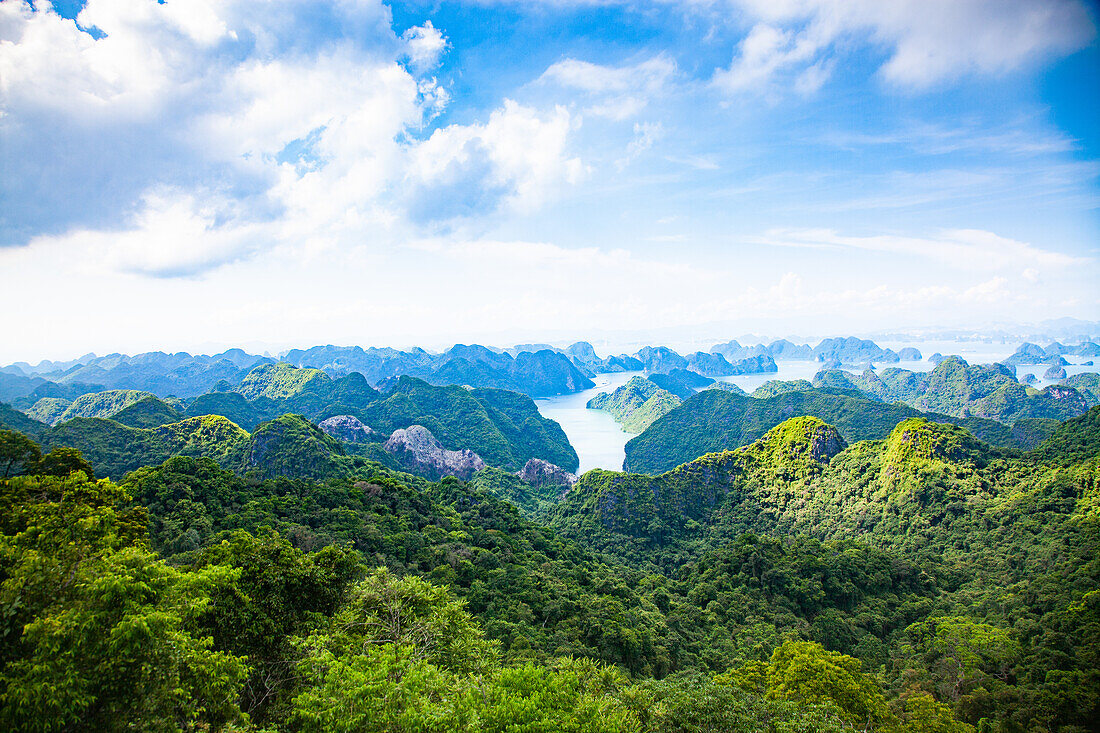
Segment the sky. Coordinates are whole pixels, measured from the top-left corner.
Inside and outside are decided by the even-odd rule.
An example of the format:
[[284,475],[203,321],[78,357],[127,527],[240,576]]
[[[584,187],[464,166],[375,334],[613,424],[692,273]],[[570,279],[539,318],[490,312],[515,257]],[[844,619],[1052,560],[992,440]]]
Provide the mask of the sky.
[[407,346],[593,339],[616,333],[679,332],[722,338],[742,333],[830,335],[931,327],[972,328],[1066,317],[1100,321],[1100,53],[1097,6],[1081,0],[758,0],[376,2],[372,0],[65,0],[1,0],[0,10],[0,337],[0,362],[148,350],[211,352],[230,346],[277,349],[326,343]]

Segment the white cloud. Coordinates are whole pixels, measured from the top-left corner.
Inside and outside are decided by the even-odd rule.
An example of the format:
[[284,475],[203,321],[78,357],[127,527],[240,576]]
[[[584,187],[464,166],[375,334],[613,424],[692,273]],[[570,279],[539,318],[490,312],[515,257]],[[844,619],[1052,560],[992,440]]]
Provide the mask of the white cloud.
[[267,243],[272,235],[271,225],[242,220],[239,205],[216,195],[201,196],[194,193],[168,189],[148,192],[143,198],[140,207],[123,227],[111,230],[78,229],[59,236],[38,237],[25,249],[30,252],[47,251],[63,253],[63,257],[94,263],[98,276],[110,270],[159,277],[188,277],[249,256]]
[[[20,0],[0,4],[0,157],[12,174],[0,183],[0,194],[10,205],[3,245],[61,246],[64,241],[108,247],[118,268],[158,275],[190,275],[261,251],[255,232],[262,229],[266,247],[284,246],[312,253],[365,239],[392,240],[402,231],[415,234],[417,223],[484,214],[506,207],[529,212],[584,176],[586,168],[569,150],[569,139],[581,120],[563,108],[540,109],[506,101],[481,122],[446,127],[421,140],[418,133],[450,100],[447,92],[436,80],[412,75],[435,67],[448,42],[429,21],[397,38],[388,24],[388,11],[378,2],[348,3],[336,0],[328,11],[340,18],[339,34],[317,40],[307,26],[317,7],[303,0],[280,0],[261,6],[242,0],[223,3],[89,0],[78,21],[105,34],[98,39],[42,4],[39,12]],[[449,188],[481,192],[464,207],[450,207]],[[239,212],[225,213],[229,201],[239,202]]]
[[551,84],[581,92],[589,98],[591,104],[585,109],[586,113],[619,121],[634,117],[646,107],[651,99],[665,92],[677,73],[676,62],[663,54],[635,64],[620,66],[606,66],[570,58],[557,62],[549,67],[538,79],[538,83]]
[[426,140],[412,147],[406,179],[418,197],[426,197],[429,205],[439,205],[441,212],[446,202],[437,196],[475,196],[474,208],[494,208],[497,199],[521,211],[529,211],[539,207],[562,186],[578,183],[586,173],[582,160],[568,154],[568,139],[576,121],[568,110],[559,106],[548,114],[506,99],[503,106],[493,112],[485,124],[454,125],[438,129]]
[[402,34],[402,40],[406,43],[408,60],[415,71],[422,72],[433,69],[439,65],[441,56],[448,46],[447,41],[440,30],[435,28],[429,19],[423,26],[415,26],[408,29]]
[[910,122],[890,131],[875,133],[858,133],[850,131],[835,131],[821,136],[822,143],[842,148],[855,149],[871,146],[897,146],[927,155],[944,155],[981,152],[1002,153],[1018,156],[1035,156],[1071,152],[1080,148],[1080,143],[1063,131],[1042,126],[1035,119],[1019,118],[982,129],[967,121],[961,121],[953,125],[924,122]]
[[616,163],[620,170],[653,146],[656,141],[664,135],[664,129],[661,123],[642,122],[633,124],[634,137],[627,146],[626,155]]
[[[768,24],[757,24],[740,43],[737,55],[729,68],[716,71],[712,80],[713,84],[725,92],[730,94],[748,91],[766,91],[776,75],[813,60],[821,47],[819,40],[810,32],[797,33],[785,31]],[[824,66],[817,65],[818,72],[803,72],[810,74],[809,81],[803,85],[807,91],[814,91],[821,86],[827,74]]]
[[1095,37],[1096,30],[1081,0],[817,0],[728,0],[738,12],[746,12],[758,21],[741,44],[729,68],[716,71],[714,83],[728,92],[765,91],[771,84],[788,81],[800,93],[817,90],[828,77],[828,54],[836,45],[856,39],[887,50],[889,57],[878,71],[885,82],[903,89],[920,90],[970,74],[1002,74],[1044,57],[1065,55],[1083,47]]
[[552,65],[543,73],[541,80],[554,82],[561,85],[592,93],[619,93],[639,91],[657,91],[676,73],[676,66],[674,60],[662,55],[632,65],[616,67],[600,65],[571,58],[563,60]]
[[47,3],[37,13],[23,0],[0,3],[0,106],[7,115],[22,108],[53,110],[73,115],[118,117],[150,114],[160,106],[171,87],[197,75],[202,63],[202,51],[227,33],[206,3],[196,3],[194,16],[182,11],[183,4],[159,5],[151,0],[127,3],[116,0],[92,0],[78,17],[85,27],[95,26],[108,35],[97,40],[70,21],[55,14]]

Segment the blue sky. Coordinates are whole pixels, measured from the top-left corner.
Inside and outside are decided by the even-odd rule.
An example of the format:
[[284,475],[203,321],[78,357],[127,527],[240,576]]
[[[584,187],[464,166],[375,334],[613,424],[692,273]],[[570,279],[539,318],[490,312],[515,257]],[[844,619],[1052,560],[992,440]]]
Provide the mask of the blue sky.
[[939,326],[973,328],[1067,316],[1100,320],[1100,55],[1095,8],[1078,0],[845,0],[689,0],[685,2],[376,2],[91,0],[86,4],[4,0],[0,15],[0,289],[19,317],[6,322],[0,361],[70,356],[82,351],[203,350],[228,345],[507,343],[678,328],[719,338],[746,332],[817,335]]

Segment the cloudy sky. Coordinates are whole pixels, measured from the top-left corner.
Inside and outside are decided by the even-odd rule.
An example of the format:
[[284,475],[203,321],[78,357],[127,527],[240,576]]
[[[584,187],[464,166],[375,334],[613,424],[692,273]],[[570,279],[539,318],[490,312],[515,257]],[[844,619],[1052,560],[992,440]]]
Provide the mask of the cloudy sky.
[[0,1],[0,295],[4,308],[0,362],[69,357],[88,351],[207,350],[230,345],[436,345],[475,340],[506,343],[680,327],[712,335],[863,332],[874,329],[1038,321],[1057,316],[1100,319],[1100,59],[1095,8],[1082,0],[751,0],[376,2],[372,0],[68,0]]

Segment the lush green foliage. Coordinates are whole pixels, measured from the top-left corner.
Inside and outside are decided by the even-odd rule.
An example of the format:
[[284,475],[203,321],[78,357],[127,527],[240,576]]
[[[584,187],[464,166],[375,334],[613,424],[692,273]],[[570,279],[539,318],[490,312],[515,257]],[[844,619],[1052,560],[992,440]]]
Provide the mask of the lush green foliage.
[[264,397],[274,400],[282,400],[308,390],[316,384],[330,381],[328,375],[319,369],[299,368],[287,363],[261,365],[249,372],[235,390],[249,400]]
[[658,420],[647,430],[627,443],[625,469],[641,473],[659,473],[708,453],[732,449],[749,444],[791,416],[802,415],[815,416],[835,426],[847,441],[885,438],[901,420],[919,416],[962,425],[979,437],[998,447],[1019,449],[1035,447],[1034,436],[1025,432],[1019,441],[1010,426],[981,418],[959,418],[942,415],[928,415],[901,403],[890,404],[859,397],[855,390],[844,390],[834,386],[825,391],[818,389],[781,392],[770,397],[752,398],[728,392],[705,390]]
[[474,475],[469,484],[477,490],[492,495],[513,505],[528,517],[541,516],[554,505],[565,491],[565,487],[551,483],[544,483],[540,485],[534,485],[523,480],[517,475],[507,471],[490,467],[486,467]]
[[757,398],[764,399],[791,392],[804,391],[812,389],[813,385],[808,380],[769,380],[753,391],[751,396]]
[[154,396],[149,395],[131,404],[119,411],[107,416],[111,419],[129,427],[146,428],[153,428],[181,421],[185,416],[171,404]]
[[219,415],[183,419],[179,422],[150,429],[129,427],[112,420],[97,418],[78,418],[61,424],[46,431],[41,438],[45,444],[54,447],[75,447],[85,455],[97,475],[118,478],[142,466],[158,464],[173,455],[202,456],[213,458],[221,465],[237,469],[241,468],[250,442],[249,434]]
[[410,377],[401,377],[381,400],[349,412],[377,431],[387,434],[413,424],[424,425],[448,450],[471,449],[490,465],[519,469],[531,458],[541,458],[571,471],[576,470],[579,460],[563,431],[555,422],[542,417],[531,399],[517,393],[493,389],[468,389],[458,386],[437,387]]
[[[438,387],[413,377],[402,377],[390,383],[384,396],[370,387],[358,373],[333,380],[323,373],[301,376],[296,368],[283,364],[256,369],[247,389],[250,393],[262,386],[273,394],[290,393],[286,398],[275,399],[262,395],[250,401],[238,393],[213,393],[196,398],[187,409],[189,415],[212,414],[223,415],[249,431],[261,423],[289,413],[299,413],[316,423],[335,415],[352,415],[384,436],[415,424],[424,425],[448,450],[473,450],[490,465],[518,470],[531,458],[539,458],[574,471],[580,462],[563,431],[554,421],[543,418],[530,398],[514,392],[494,389],[468,389],[458,386]],[[377,450],[361,448],[350,451],[370,454],[375,460],[384,458]]]
[[643,432],[655,421],[682,403],[682,399],[659,387],[651,380],[640,377],[633,377],[626,384],[609,393],[601,393],[587,402],[586,408],[609,412],[622,426],[624,431],[635,434]]
[[178,730],[199,725],[219,725],[239,717],[236,701],[246,670],[243,660],[211,647],[210,640],[195,632],[192,621],[211,602],[207,590],[225,577],[225,569],[181,574],[144,547],[144,510],[126,508],[127,496],[109,483],[91,483],[78,472],[68,477],[24,477],[0,483],[3,499],[0,506],[0,607],[4,608],[0,684],[0,720],[10,730],[68,731],[76,727],[99,730]]
[[110,390],[81,395],[74,400],[61,415],[57,416],[53,424],[59,423],[78,418],[107,418],[144,399],[155,396],[150,393],[136,390]]
[[[939,413],[958,418],[979,417],[1010,423],[1023,419],[1041,418],[1063,420],[1082,414],[1090,404],[1087,389],[1097,384],[1095,375],[1078,375],[1073,383],[1065,382],[1066,387],[1050,387],[1040,390],[1019,384],[1012,369],[1002,364],[972,365],[958,357],[949,357],[939,363],[931,373],[918,373],[895,368],[884,369],[881,375],[867,369],[861,376],[834,370],[820,372],[814,379],[814,387],[847,390],[889,402],[903,402],[924,411]],[[1079,385],[1084,389],[1074,390]]]
[[37,439],[49,426],[41,421],[36,420],[4,403],[0,403],[0,428],[16,431],[23,433]]
[[72,401],[64,398],[54,397],[43,397],[38,400],[29,408],[25,412],[26,415],[33,419],[48,425],[53,425],[60,421],[65,412],[71,405]]
[[263,421],[278,416],[281,404],[266,398],[260,398],[250,401],[237,392],[212,392],[197,397],[187,405],[186,414],[192,417],[207,415],[219,415],[225,417],[249,432]]
[[[850,595],[861,583],[828,578],[831,571],[848,573],[842,546],[830,568],[774,571],[737,558],[720,577],[733,577],[751,567],[761,582],[805,583],[808,578],[822,577],[821,591],[808,587],[792,595],[813,625],[807,636],[833,650],[855,656],[883,672],[885,688],[933,694],[939,703],[916,697],[898,714],[937,716],[940,703],[974,726],[983,718],[1000,720],[1007,730],[1091,729],[1100,711],[1100,675],[1095,670],[1100,569],[1095,560],[1100,549],[1100,440],[1100,407],[1068,422],[1040,449],[1023,457],[1005,457],[958,427],[915,418],[899,423],[885,441],[861,442],[833,455],[827,450],[815,458],[806,440],[806,419],[783,424],[747,448],[707,456],[657,477],[601,472],[586,474],[555,511],[553,523],[568,536],[582,538],[625,562],[670,573],[706,548],[730,548],[744,542],[746,532],[821,539],[826,547],[855,535],[891,554],[859,571],[866,589],[843,600],[829,596],[841,588]],[[715,608],[745,608],[747,602],[714,585]],[[902,557],[917,566],[898,576]],[[875,595],[875,588],[898,595],[889,600]],[[704,557],[702,568],[718,563],[717,557]]]
[[[1062,424],[1040,449],[1024,455],[1001,453],[954,425],[904,418],[881,440],[846,444],[837,429],[812,416],[787,420],[739,450],[712,454],[658,476],[591,471],[555,505],[558,489],[529,487],[504,470],[487,469],[472,480],[428,482],[352,455],[301,416],[283,415],[248,434],[224,418],[199,417],[149,430],[94,420],[137,445],[192,454],[133,471],[122,484],[89,481],[81,455],[57,443],[44,458],[37,444],[14,432],[0,433],[0,453],[20,476],[0,482],[0,723],[11,729],[553,731],[861,731],[949,733],[1095,730],[1100,714],[1100,408]],[[253,464],[248,475],[222,469],[210,456]],[[549,516],[554,529],[521,515],[513,502],[532,516]]]
[[1100,453],[1100,406],[1094,406],[1086,414],[1063,423],[1031,454],[1036,458],[1045,462],[1062,463],[1073,463],[1083,461]]
[[1064,380],[1061,384],[1074,389],[1084,396],[1087,402],[1090,407],[1100,404],[1100,374],[1093,372],[1087,372],[1074,375]]
[[[385,433],[414,424],[424,424],[450,449],[471,448],[491,465],[520,468],[531,458],[541,458],[569,470],[577,467],[578,457],[558,424],[542,417],[529,397],[499,390],[432,386],[420,380],[402,377],[384,399],[356,374],[334,381],[325,376],[310,379],[291,399],[276,401],[262,396],[250,402],[237,393],[214,393],[198,398],[187,411],[205,413],[185,419],[171,404],[150,396],[142,397],[113,415],[121,419],[79,418],[47,428],[12,410],[15,425],[23,426],[48,446],[71,446],[83,451],[98,475],[119,478],[140,466],[155,465],[174,455],[206,456],[228,469],[266,476],[280,475],[319,478],[349,475],[356,467],[373,460],[395,468],[397,464],[378,444],[345,445],[326,435],[304,417],[285,412],[295,405],[309,407],[315,415],[354,414]],[[249,423],[268,415],[275,415],[254,426],[251,436],[231,420],[235,416]],[[274,370],[276,374],[295,369]]]

